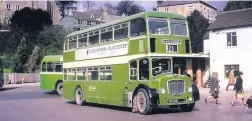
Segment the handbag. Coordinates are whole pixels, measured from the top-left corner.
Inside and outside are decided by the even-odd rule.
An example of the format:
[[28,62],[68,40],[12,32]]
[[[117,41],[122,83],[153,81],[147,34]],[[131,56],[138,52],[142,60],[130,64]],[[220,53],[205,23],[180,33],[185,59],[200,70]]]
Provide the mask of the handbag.
[[238,91],[237,93],[237,97],[242,98],[246,97],[244,95],[244,91]]

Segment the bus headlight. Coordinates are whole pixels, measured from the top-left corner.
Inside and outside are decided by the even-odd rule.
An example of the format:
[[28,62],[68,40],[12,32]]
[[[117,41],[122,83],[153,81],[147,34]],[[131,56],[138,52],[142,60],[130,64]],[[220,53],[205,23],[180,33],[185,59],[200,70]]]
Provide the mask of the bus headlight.
[[161,94],[165,94],[165,89],[161,88],[163,89],[160,89]]
[[190,87],[192,86],[188,87],[188,92],[192,92],[192,87]]
[[192,102],[193,101],[192,97],[189,97],[189,101]]

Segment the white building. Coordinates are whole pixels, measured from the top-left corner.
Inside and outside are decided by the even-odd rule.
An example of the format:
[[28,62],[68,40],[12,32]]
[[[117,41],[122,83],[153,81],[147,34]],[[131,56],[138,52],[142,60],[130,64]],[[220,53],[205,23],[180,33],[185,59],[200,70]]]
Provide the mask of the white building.
[[[252,74],[251,76],[252,68],[252,55],[250,51],[252,39],[252,9],[245,9],[241,10],[238,10],[221,13],[221,14],[217,16],[216,20],[208,27],[209,32],[209,36],[205,35],[204,46],[204,53],[210,53],[210,71],[219,73],[220,84],[221,88],[226,88],[228,81],[228,73],[231,67],[244,73],[243,79],[243,83],[244,89],[249,89],[252,85]],[[230,87],[229,90],[230,90],[234,87]]]

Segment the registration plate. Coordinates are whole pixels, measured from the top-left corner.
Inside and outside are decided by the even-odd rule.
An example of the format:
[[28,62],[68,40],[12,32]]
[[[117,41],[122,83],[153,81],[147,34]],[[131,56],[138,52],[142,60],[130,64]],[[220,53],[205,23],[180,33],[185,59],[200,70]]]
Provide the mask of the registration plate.
[[173,100],[168,100],[168,103],[185,103],[187,101],[184,99],[171,99]]
[[175,99],[171,100],[168,100],[168,103],[179,103],[179,100]]

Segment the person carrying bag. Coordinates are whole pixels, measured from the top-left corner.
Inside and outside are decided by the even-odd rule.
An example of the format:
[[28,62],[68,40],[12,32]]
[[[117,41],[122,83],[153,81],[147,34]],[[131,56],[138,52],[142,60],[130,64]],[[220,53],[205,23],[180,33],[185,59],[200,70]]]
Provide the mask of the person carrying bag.
[[251,87],[250,94],[250,98],[248,98],[246,102],[248,106],[249,109],[252,109],[252,85]]
[[234,103],[237,98],[241,98],[241,100],[242,100],[244,105],[248,105],[247,104],[245,101],[245,96],[243,88],[243,79],[242,78],[243,74],[240,70],[239,75],[237,78],[235,85],[234,84],[235,95],[234,95],[232,100],[231,103],[232,106],[235,106]]

